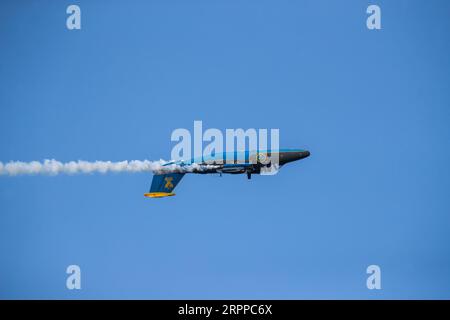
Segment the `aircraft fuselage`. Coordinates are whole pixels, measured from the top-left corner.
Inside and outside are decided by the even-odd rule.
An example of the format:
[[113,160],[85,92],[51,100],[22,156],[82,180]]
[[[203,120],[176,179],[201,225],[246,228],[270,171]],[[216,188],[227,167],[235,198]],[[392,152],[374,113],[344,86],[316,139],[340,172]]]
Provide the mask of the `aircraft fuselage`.
[[299,149],[281,149],[276,152],[271,152],[270,150],[261,152],[252,152],[246,151],[242,152],[224,153],[204,158],[194,158],[188,161],[179,161],[168,163],[167,165],[175,164],[181,167],[188,166],[192,168],[188,173],[207,174],[213,173],[226,174],[241,174],[246,173],[250,176],[252,174],[260,174],[262,169],[270,167],[275,164],[280,167],[288,163],[306,158],[310,155],[310,151]]

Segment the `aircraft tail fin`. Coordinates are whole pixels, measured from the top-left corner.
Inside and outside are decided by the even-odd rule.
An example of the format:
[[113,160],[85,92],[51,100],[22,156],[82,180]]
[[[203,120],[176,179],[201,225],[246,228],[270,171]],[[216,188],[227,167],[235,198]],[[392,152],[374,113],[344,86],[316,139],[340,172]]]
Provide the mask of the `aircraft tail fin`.
[[172,192],[176,186],[180,181],[184,175],[184,173],[169,173],[167,174],[156,174],[154,175],[149,193],[145,193],[144,196],[154,198],[173,196],[176,194]]

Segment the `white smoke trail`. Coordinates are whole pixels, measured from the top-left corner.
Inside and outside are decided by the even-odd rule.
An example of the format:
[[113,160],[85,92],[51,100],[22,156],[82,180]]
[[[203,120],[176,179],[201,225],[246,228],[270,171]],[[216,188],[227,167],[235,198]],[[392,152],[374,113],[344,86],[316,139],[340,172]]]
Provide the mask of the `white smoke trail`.
[[164,166],[167,162],[163,160],[158,161],[138,160],[114,162],[108,161],[99,161],[91,162],[79,160],[63,163],[53,159],[49,160],[47,159],[42,162],[36,161],[27,162],[15,161],[4,163],[0,162],[0,175],[7,175],[11,176],[22,175],[36,175],[40,174],[47,175],[70,174],[77,174],[104,173],[114,172],[112,173],[125,172],[131,173],[146,172],[162,173],[169,172],[191,172],[195,170],[201,170],[198,165],[182,166],[172,164]]

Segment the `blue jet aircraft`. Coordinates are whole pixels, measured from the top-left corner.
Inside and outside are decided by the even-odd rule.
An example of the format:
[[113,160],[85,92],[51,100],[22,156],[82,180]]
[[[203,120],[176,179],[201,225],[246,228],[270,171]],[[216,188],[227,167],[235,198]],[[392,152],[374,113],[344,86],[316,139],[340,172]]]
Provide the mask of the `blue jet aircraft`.
[[278,157],[278,167],[280,168],[287,163],[306,158],[310,155],[310,151],[299,149],[280,149],[275,152],[267,151],[251,152],[247,151],[243,152],[223,153],[208,157],[194,158],[188,161],[181,160],[164,163],[162,172],[156,172],[153,178],[150,191],[143,195],[147,197],[156,198],[171,196],[175,195],[173,191],[182,178],[186,173],[207,174],[215,173],[224,174],[246,174],[249,180],[252,174],[259,174],[272,166],[271,159]]

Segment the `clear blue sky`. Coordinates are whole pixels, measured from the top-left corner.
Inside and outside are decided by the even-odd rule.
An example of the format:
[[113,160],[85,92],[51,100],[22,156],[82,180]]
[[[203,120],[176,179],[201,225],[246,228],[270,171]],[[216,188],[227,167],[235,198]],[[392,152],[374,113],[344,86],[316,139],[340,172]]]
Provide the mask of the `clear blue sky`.
[[[0,160],[95,160],[168,159],[173,146],[169,136],[174,128],[192,128],[194,120],[202,120],[205,128],[279,128],[281,147],[309,149],[312,157],[287,166],[276,176],[256,176],[249,182],[245,176],[186,176],[176,190],[177,196],[163,199],[143,198],[150,185],[152,174],[0,177],[0,298],[371,298],[450,298],[450,110],[450,1],[441,1],[117,1],[8,1],[0,3]],[[366,7],[374,2],[382,9],[382,31],[369,31],[366,27]],[[82,291],[66,290],[66,266],[77,263],[82,269]],[[382,267],[382,291],[366,289],[366,268],[373,263]],[[79,4],[82,12],[82,30],[66,30],[67,5]]]

